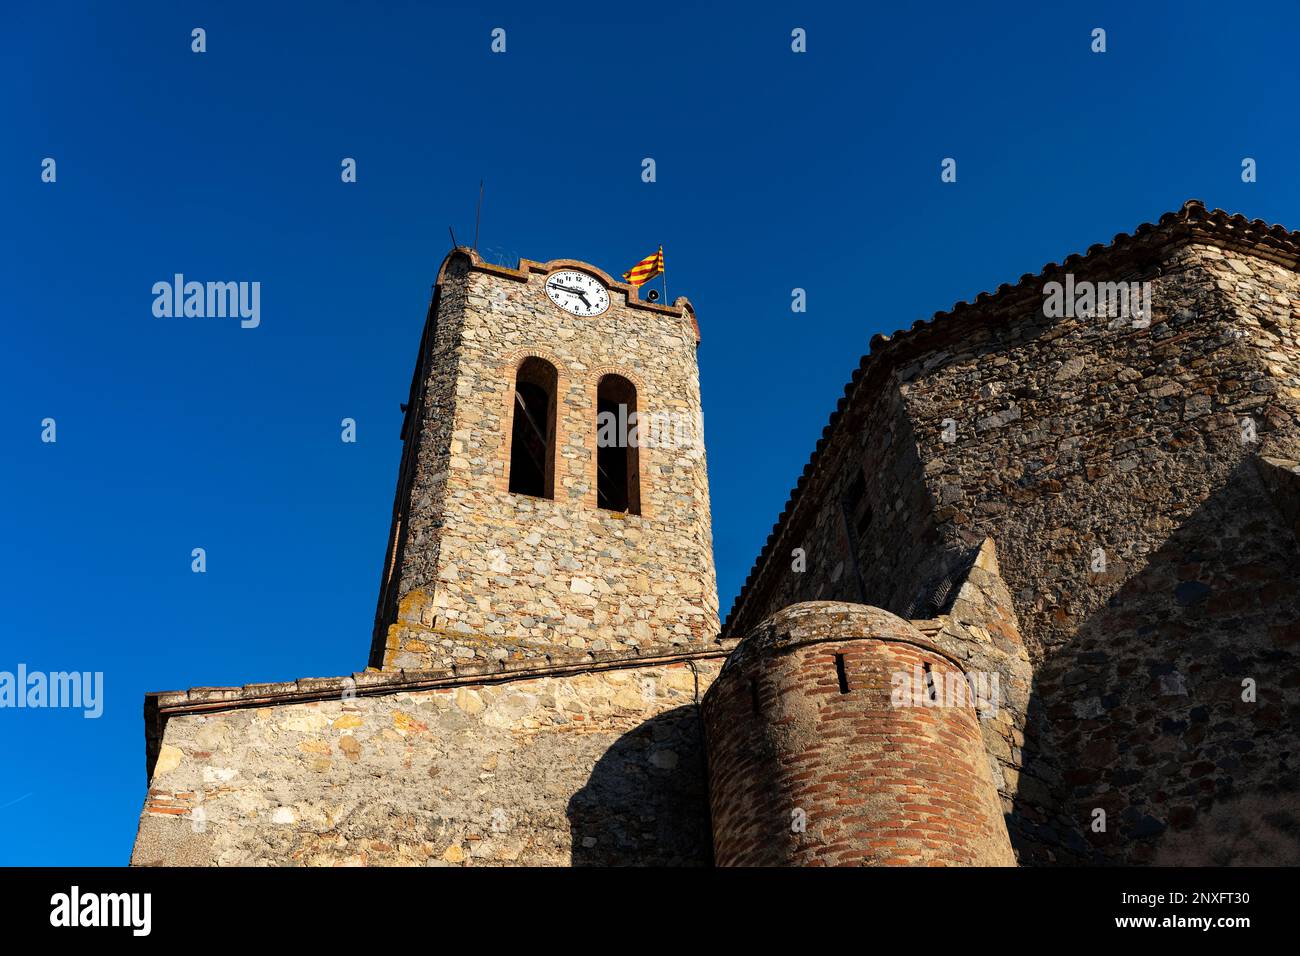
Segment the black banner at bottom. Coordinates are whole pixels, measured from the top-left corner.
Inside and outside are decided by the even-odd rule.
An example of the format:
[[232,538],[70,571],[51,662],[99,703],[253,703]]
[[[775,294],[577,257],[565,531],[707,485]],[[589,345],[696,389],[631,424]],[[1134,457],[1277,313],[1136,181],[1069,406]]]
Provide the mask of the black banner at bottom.
[[440,927],[439,933],[490,928],[494,942],[587,939],[597,930],[652,932],[659,921],[675,932],[697,925],[702,933],[715,933],[719,920],[743,919],[756,929],[787,921],[807,932],[810,906],[842,927],[876,919],[933,932],[960,932],[972,942],[986,933],[1013,934],[1046,929],[1069,941],[1099,937],[1185,939],[1193,934],[1225,943],[1257,930],[1279,932],[1289,920],[1283,910],[1292,871],[1284,869],[847,869],[837,870],[495,869],[155,869],[0,869],[0,917],[10,939],[43,934],[165,941],[237,941],[247,932],[286,931],[294,943],[345,944],[353,938],[373,944],[384,923],[403,936]]

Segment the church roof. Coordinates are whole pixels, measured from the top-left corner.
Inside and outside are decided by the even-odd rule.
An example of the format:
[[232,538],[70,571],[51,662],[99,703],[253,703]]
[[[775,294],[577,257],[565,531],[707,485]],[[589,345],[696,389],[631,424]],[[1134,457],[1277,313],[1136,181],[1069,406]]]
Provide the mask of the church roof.
[[737,596],[721,629],[724,637],[753,592],[775,546],[799,506],[804,489],[817,470],[821,456],[834,437],[847,409],[853,404],[866,371],[905,343],[913,343],[949,322],[986,313],[1028,293],[1039,294],[1044,283],[1061,274],[1084,267],[1103,257],[1140,257],[1144,251],[1201,240],[1223,248],[1243,250],[1294,269],[1300,264],[1300,232],[1219,209],[1208,210],[1202,200],[1188,199],[1179,210],[1165,213],[1154,223],[1142,223],[1131,233],[1118,233],[1110,243],[1097,243],[1082,253],[1071,254],[1060,263],[1048,263],[1037,274],[1025,273],[1014,283],[1004,283],[992,292],[981,292],[970,302],[962,301],[891,335],[877,334],[870,339],[868,353],[863,355],[775,524]]

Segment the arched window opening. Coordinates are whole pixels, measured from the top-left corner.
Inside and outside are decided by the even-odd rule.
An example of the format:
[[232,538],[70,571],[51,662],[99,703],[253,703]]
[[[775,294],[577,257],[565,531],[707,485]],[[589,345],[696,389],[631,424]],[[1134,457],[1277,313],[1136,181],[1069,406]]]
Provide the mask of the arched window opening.
[[600,508],[640,515],[638,436],[637,431],[637,399],[635,386],[625,378],[613,374],[601,377],[597,389],[597,504]]
[[551,364],[539,358],[529,357],[520,365],[516,375],[510,455],[509,492],[547,498],[554,498],[554,457],[558,374]]

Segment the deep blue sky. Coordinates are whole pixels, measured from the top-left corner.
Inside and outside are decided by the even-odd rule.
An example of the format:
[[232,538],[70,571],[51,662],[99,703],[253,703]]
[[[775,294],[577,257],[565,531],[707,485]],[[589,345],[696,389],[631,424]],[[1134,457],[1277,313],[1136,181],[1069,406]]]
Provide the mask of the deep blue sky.
[[[400,417],[435,268],[449,247],[448,224],[469,241],[479,178],[487,180],[480,248],[497,261],[572,257],[618,274],[663,242],[671,292],[696,304],[719,589],[725,613],[867,341],[1176,208],[1187,198],[1300,228],[1296,110],[1298,17],[1294,4],[1104,3],[830,8],[799,3],[549,5],[502,3],[485,12],[431,3],[204,3],[6,2],[0,15],[0,272],[5,345],[0,352],[0,669],[104,671],[107,703],[99,721],[72,712],[0,710],[0,863],[126,863],[145,789],[142,699],[145,691],[346,673],[364,667],[398,461]],[[193,278],[262,282],[262,324],[152,317],[151,285],[178,272]],[[358,159],[359,183],[340,183],[342,157]],[[338,440],[343,416],[359,421],[358,444]],[[190,573],[191,548],[207,548],[208,574]],[[208,53],[190,53],[192,27],[207,28]],[[1242,157],[1258,159],[1259,182],[1240,182]],[[1091,54],[1089,32],[1107,28],[1108,53]],[[958,159],[958,183],[940,183],[940,161]],[[790,313],[794,286],[807,288],[808,313]],[[808,29],[808,53],[790,52],[794,26]],[[44,417],[57,419],[58,444],[40,443]],[[40,161],[57,159],[58,183],[40,182]],[[489,32],[507,29],[507,53],[491,54]],[[658,182],[640,181],[644,156],[656,158]],[[556,112],[579,118],[557,136]]]

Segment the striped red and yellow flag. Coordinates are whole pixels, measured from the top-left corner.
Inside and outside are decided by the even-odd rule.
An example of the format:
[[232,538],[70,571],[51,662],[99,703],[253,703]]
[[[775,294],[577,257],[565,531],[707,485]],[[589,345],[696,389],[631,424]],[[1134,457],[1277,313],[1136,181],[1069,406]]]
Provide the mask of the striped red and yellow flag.
[[663,272],[664,264],[663,250],[661,245],[658,251],[642,260],[629,270],[623,274],[623,278],[631,285],[638,286]]

